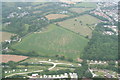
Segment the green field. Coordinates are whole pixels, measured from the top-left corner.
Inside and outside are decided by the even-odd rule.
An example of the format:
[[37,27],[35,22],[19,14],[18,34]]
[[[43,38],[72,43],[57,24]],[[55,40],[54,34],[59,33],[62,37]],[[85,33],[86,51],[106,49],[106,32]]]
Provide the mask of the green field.
[[58,22],[59,25],[65,28],[75,32],[83,36],[87,36],[91,37],[92,35],[92,31],[94,30],[95,26],[95,24],[99,22],[100,21],[96,18],[89,15],[82,15],[84,16],[80,16],[75,18],[70,19],[60,22]]
[[35,51],[37,53],[41,55],[50,56],[61,55],[66,57],[67,58],[73,58],[75,59],[79,57],[84,48],[87,44],[88,40],[87,39],[76,34],[70,31],[60,27],[53,24],[52,24],[50,25],[49,25],[47,29],[41,32],[33,33],[23,38],[22,41],[13,45],[12,44],[12,48],[16,49],[24,53],[25,52]]
[[70,8],[69,10],[76,13],[82,13],[86,11],[92,10],[94,8]]
[[78,3],[73,6],[78,7],[91,8],[96,8],[97,7],[96,3],[92,2],[80,2],[82,3]]

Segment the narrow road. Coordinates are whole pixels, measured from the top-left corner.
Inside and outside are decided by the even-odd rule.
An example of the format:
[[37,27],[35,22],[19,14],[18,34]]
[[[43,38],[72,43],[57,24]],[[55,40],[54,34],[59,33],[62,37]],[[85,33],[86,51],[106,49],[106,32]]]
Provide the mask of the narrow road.
[[34,72],[42,72],[44,70],[39,70],[35,71],[27,72],[19,73],[15,73],[4,77],[8,77],[21,74],[26,74]]

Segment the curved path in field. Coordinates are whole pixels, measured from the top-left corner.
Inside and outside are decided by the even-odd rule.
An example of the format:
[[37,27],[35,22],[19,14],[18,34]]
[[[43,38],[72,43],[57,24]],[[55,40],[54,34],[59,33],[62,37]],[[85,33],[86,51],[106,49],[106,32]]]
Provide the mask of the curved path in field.
[[[40,61],[38,62],[45,63],[53,64],[53,66],[49,68],[48,69],[48,70],[52,70],[54,68],[59,64],[71,65],[73,64],[61,63],[56,63],[48,61]],[[19,73],[15,73],[4,77],[10,77],[16,75],[26,74],[34,72],[42,72],[44,70],[39,70],[35,71],[25,72]]]
[[38,61],[44,63],[49,63],[54,65],[47,70],[52,70],[54,68],[59,64],[72,65],[72,64],[60,63],[56,63],[48,61]]

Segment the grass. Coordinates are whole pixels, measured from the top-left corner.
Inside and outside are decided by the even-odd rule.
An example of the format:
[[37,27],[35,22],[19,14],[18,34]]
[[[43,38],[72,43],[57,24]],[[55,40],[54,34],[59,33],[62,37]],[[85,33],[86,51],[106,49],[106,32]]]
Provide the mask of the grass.
[[47,27],[49,28],[44,31],[36,33],[33,33],[29,35],[22,39],[22,41],[13,45],[12,44],[12,48],[16,49],[23,52],[24,53],[32,51],[34,51],[39,54],[41,55],[48,56],[63,55],[67,58],[71,58],[75,59],[79,57],[80,57],[81,53],[86,45],[87,45],[88,40],[85,38],[75,34],[75,33],[72,32],[60,27],[53,24],[52,24]]
[[51,70],[55,71],[60,70],[64,70],[68,69],[72,71],[76,70],[74,68],[70,68],[62,67],[56,67]]
[[65,28],[80,34],[80,35],[85,36],[90,36],[91,38],[92,34],[93,29],[94,30],[96,22],[97,24],[99,20],[96,18],[89,15],[82,15],[84,16],[80,16],[75,18],[70,19],[60,22],[58,22],[59,25]]
[[92,10],[94,8],[70,8],[69,10],[76,13],[82,13],[86,11]]
[[91,8],[96,8],[97,6],[95,2],[80,2],[82,3],[78,3],[73,6],[78,7]]

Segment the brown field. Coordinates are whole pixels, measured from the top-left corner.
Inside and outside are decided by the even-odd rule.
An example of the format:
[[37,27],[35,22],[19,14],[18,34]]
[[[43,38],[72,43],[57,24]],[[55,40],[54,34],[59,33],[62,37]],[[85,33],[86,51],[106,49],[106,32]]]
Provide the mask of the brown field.
[[50,14],[46,16],[45,17],[49,20],[56,19],[60,18],[69,17],[69,15],[59,14]]
[[82,13],[89,10],[92,10],[94,8],[70,8],[69,10],[76,13]]
[[11,33],[5,32],[0,32],[0,39],[1,37],[0,42],[2,42],[6,40],[10,40],[10,38],[12,35],[16,35]]
[[23,56],[13,55],[0,55],[1,60],[2,58],[2,63],[6,63],[10,61],[19,62],[19,61],[29,58],[27,56]]

